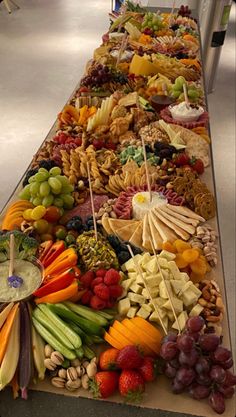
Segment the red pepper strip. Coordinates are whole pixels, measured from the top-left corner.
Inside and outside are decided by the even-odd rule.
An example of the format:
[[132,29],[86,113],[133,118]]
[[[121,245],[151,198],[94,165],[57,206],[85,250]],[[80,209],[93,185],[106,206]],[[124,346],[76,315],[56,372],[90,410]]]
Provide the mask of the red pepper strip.
[[70,285],[76,277],[74,272],[73,269],[67,269],[67,270],[60,274],[56,277],[52,279],[47,283],[39,288],[34,292],[34,296],[38,297],[42,297],[49,294],[63,289]]
[[43,303],[50,303],[54,304],[55,303],[59,303],[63,301],[67,300],[71,298],[76,294],[77,294],[78,289],[78,285],[77,280],[74,280],[69,286],[62,290],[52,293],[40,298],[36,298],[35,301],[36,304]]
[[49,250],[53,244],[53,241],[51,240],[47,241],[46,241],[40,244],[39,251],[41,252],[39,258],[38,258],[40,262],[42,262]]
[[53,244],[46,255],[41,262],[45,268],[49,266],[65,249],[65,242],[61,240],[62,241],[58,241]]
[[46,279],[46,280],[50,279],[54,276],[59,274],[63,272],[67,269],[76,266],[78,259],[76,252],[73,248],[68,248],[61,253],[48,267],[44,269],[43,274]]

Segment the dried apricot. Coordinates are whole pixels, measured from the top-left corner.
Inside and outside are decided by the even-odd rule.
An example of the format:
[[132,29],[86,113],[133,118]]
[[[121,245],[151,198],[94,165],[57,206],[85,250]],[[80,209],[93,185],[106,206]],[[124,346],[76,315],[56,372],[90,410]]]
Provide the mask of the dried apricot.
[[182,255],[183,254],[177,253],[176,255],[175,262],[177,266],[180,269],[185,268],[189,265],[188,264],[184,259]]
[[206,274],[207,270],[206,261],[200,257],[199,258],[194,261],[195,262],[190,263],[190,266],[193,272],[197,274],[204,275]]
[[191,245],[188,243],[180,239],[178,239],[174,241],[173,246],[176,248],[177,252],[182,253],[184,250],[191,249]]
[[195,249],[187,249],[183,251],[182,255],[184,259],[187,263],[191,263],[198,259],[199,257],[199,252]]
[[176,249],[172,243],[168,241],[166,241],[162,243],[162,249],[172,253],[176,253]]
[[193,283],[197,283],[203,280],[205,276],[206,275],[199,274],[192,271],[190,274],[190,278]]

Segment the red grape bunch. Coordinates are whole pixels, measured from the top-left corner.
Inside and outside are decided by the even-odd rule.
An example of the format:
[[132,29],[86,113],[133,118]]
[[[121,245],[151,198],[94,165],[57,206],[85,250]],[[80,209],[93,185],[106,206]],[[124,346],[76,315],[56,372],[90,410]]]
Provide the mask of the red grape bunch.
[[190,17],[191,15],[191,9],[188,9],[190,8],[186,5],[187,6],[181,5],[178,11],[178,15],[181,15],[183,17]]
[[234,395],[234,385],[236,385],[236,376],[229,370],[233,365],[232,353],[226,348],[222,346],[220,337],[214,334],[204,334],[202,331],[205,323],[203,318],[196,316],[188,319],[184,333],[178,335],[171,333],[164,338],[161,348],[160,355],[165,360],[165,375],[172,380],[172,389],[173,393],[178,394],[187,391],[191,397],[197,400],[208,398],[209,404],[216,413],[221,414],[225,411],[225,399],[230,398]]

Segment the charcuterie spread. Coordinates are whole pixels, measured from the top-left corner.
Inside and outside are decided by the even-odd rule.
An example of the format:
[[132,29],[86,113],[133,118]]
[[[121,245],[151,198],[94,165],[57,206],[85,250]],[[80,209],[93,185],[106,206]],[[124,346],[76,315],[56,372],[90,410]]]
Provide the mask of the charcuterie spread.
[[[55,126],[36,154],[20,185],[1,215],[0,252],[0,390],[11,384],[14,398],[20,395],[26,399],[28,388],[34,379],[36,389],[72,395],[108,398],[129,403],[208,416],[216,413],[231,416],[236,376],[232,372],[233,362],[229,341],[222,272],[219,268],[220,263],[214,187],[211,178],[210,138],[208,128],[209,118],[204,93],[198,26],[187,5],[172,13],[151,12],[128,1],[116,12],[110,13],[110,27],[86,67],[85,73],[74,93],[57,117]],[[159,403],[157,397],[169,398]]]

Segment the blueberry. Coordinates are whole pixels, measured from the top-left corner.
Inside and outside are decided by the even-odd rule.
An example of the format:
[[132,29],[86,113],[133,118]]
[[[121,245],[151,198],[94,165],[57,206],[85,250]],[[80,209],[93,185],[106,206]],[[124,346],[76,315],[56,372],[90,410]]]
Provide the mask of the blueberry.
[[131,256],[128,251],[121,251],[117,254],[119,263],[122,264],[128,261],[131,257]]

